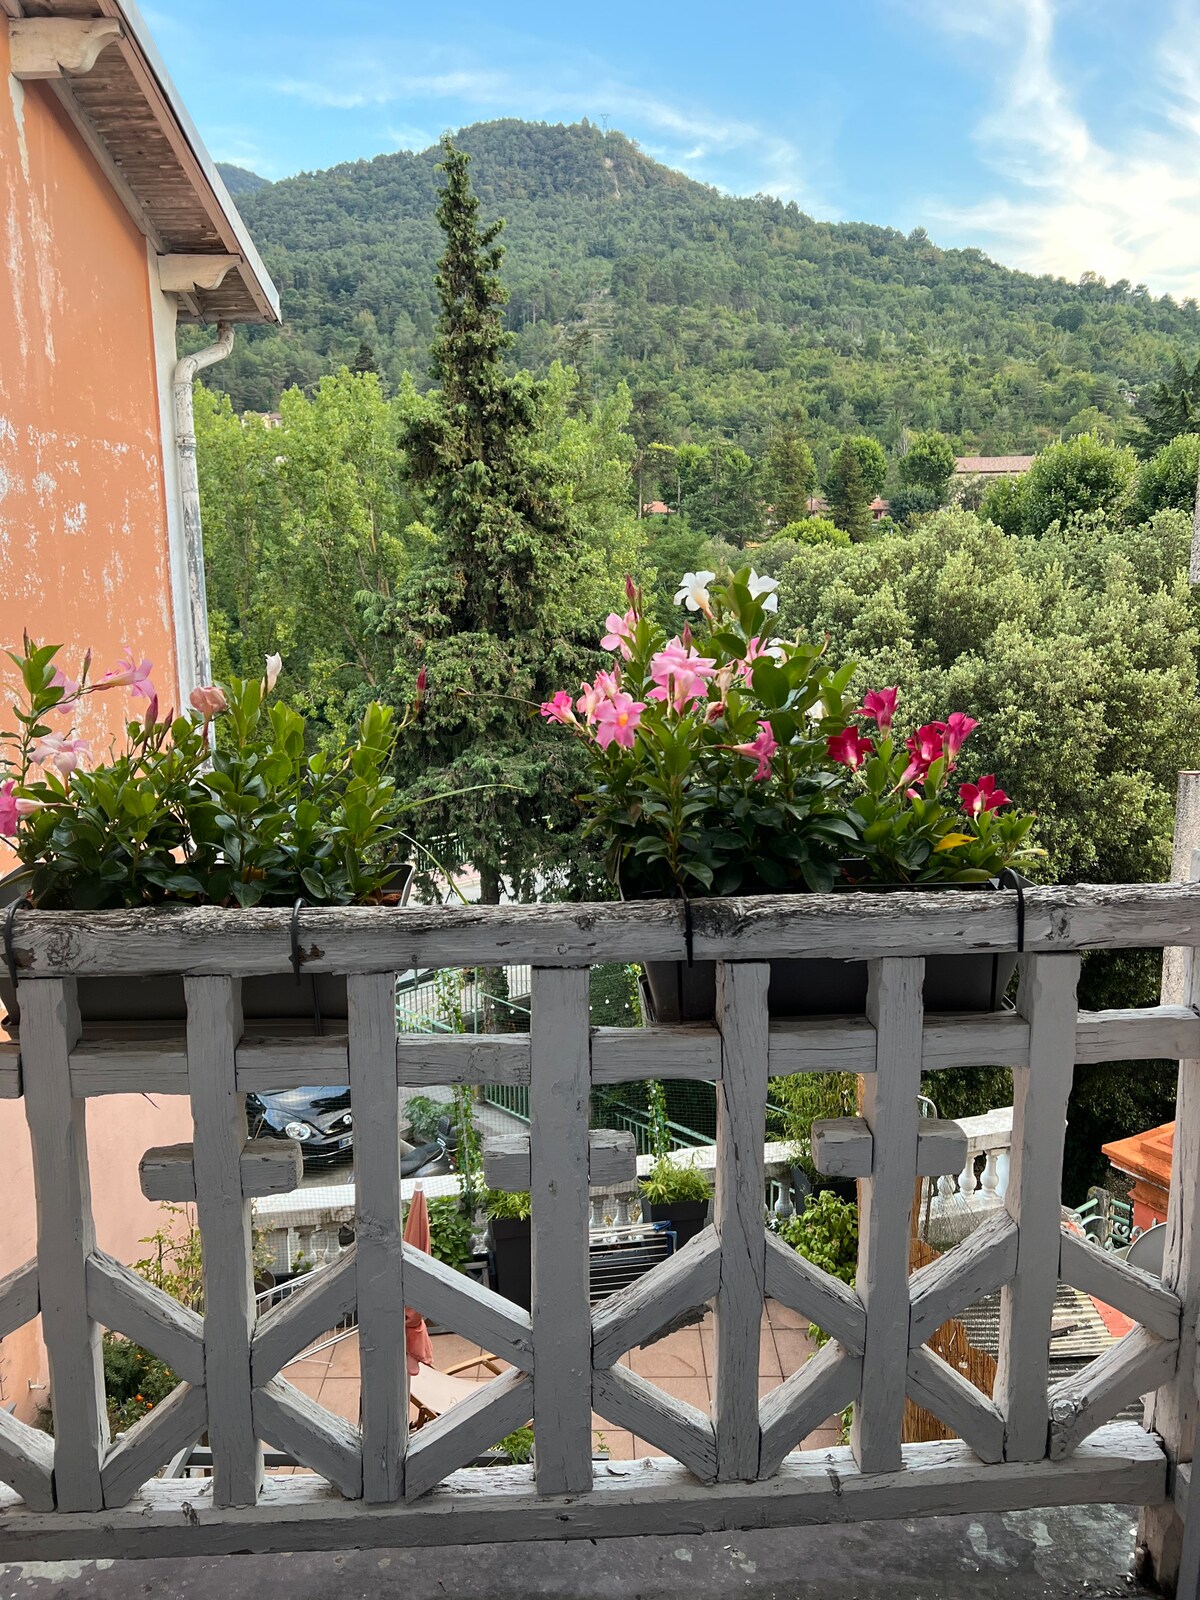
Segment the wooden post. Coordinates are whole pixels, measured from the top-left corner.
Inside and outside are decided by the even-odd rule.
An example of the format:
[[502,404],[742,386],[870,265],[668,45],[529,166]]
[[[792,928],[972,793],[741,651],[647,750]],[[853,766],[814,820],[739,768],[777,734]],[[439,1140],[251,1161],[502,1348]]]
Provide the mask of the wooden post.
[[88,1313],[86,1277],[87,1261],[95,1246],[88,1164],[84,1101],[70,1097],[69,1053],[81,1034],[75,980],[27,980],[20,985],[21,1033],[26,1112],[31,1139],[37,1215],[39,1300],[50,1374],[50,1396],[54,1411],[54,1480],[57,1508],[66,1511],[99,1511],[103,1506],[101,1463],[108,1439],[101,1354],[101,1330]]
[[869,962],[867,1014],[876,1031],[876,1072],[860,1079],[860,1111],[873,1136],[873,1171],[859,1183],[859,1251],[856,1287],[866,1313],[861,1385],[851,1431],[851,1448],[862,1472],[894,1472],[902,1467],[901,1447],[908,1361],[910,1218],[913,1210],[919,1127],[919,1095],[922,1057],[924,960],[917,958],[886,958]]
[[1014,1104],[1010,1178],[1004,1204],[1018,1229],[1015,1274],[1001,1291],[1000,1346],[994,1398],[1005,1418],[1005,1460],[1036,1461],[1045,1458],[1049,1441],[1048,1382],[1051,1323],[1058,1282],[1062,1172],[1067,1106],[1073,1081],[1080,958],[1078,953],[1023,956],[1017,1009],[1030,1025],[1029,1065],[1013,1068]]
[[765,1288],[766,1254],[763,1153],[768,1075],[769,1026],[768,1001],[770,970],[768,963],[726,963],[717,966],[717,1020],[722,1036],[722,1073],[717,1089],[716,1178],[713,1219],[720,1242],[720,1279],[716,1302],[714,1394],[718,1481],[726,1482],[758,1478],[761,1446],[758,1384],[760,1334]]
[[532,1207],[532,1323],[534,1340],[535,1464],[539,1494],[578,1493],[592,1487],[591,1440],[591,1319],[589,1293],[588,1109],[590,1088],[589,968],[534,968],[531,981],[530,1188]]
[[[1200,1314],[1200,1060],[1180,1060],[1162,1282],[1181,1300],[1180,1359],[1176,1378],[1149,1397],[1145,1419],[1147,1428],[1161,1436],[1172,1466],[1193,1460],[1197,1413],[1196,1374],[1197,1331]],[[1179,1578],[1184,1526],[1172,1500],[1141,1510],[1138,1537],[1139,1554],[1147,1575],[1169,1594],[1173,1592]],[[1173,878],[1180,881],[1200,880],[1200,772],[1182,772],[1179,781],[1173,859]],[[1200,1005],[1200,966],[1191,947],[1164,950],[1162,1004]]]
[[353,975],[348,978],[349,1068],[355,1137],[357,1292],[360,1356],[363,1471],[363,1496],[368,1502],[389,1503],[403,1494],[409,1415],[404,1306],[398,1087],[396,1069],[396,985],[394,973]]
[[204,1305],[204,1361],[209,1433],[213,1455],[213,1504],[225,1507],[255,1505],[264,1463],[253,1423],[251,1349],[255,1312],[250,1205],[241,1192],[241,1158],[247,1135],[245,1099],[236,1089],[235,1058],[242,1031],[240,979],[220,976],[186,977],[188,1078],[194,1128],[193,1157],[197,1214],[203,1249]]

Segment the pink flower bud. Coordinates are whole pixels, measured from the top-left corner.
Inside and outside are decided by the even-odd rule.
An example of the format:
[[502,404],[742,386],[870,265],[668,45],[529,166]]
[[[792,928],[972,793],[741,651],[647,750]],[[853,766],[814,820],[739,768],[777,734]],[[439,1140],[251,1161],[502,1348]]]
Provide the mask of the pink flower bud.
[[216,685],[196,687],[189,695],[189,704],[208,721],[227,709],[227,700],[222,690]]

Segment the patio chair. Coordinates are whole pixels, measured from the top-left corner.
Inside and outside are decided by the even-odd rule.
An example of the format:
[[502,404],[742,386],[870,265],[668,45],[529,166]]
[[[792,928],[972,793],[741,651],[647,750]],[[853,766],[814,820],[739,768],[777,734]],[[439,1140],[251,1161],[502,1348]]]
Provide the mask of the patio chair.
[[492,1375],[498,1375],[504,1370],[503,1366],[493,1355],[483,1354],[469,1360],[455,1364],[444,1371],[424,1364],[420,1366],[418,1373],[409,1379],[410,1406],[417,1412],[410,1424],[413,1432],[448,1411],[455,1404],[472,1396],[477,1390],[479,1384],[457,1375],[472,1368],[485,1367]]

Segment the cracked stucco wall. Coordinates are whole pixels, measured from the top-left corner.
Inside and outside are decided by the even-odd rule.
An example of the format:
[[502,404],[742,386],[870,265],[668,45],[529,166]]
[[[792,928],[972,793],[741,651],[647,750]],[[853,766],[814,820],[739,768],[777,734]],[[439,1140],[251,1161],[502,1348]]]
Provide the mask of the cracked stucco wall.
[[[47,87],[39,83],[20,84],[9,75],[7,33],[0,27],[0,459],[0,648],[19,641],[24,628],[39,640],[64,644],[67,669],[91,645],[100,670],[116,661],[126,645],[153,661],[163,707],[177,700],[159,397],[146,244]],[[144,1253],[137,1242],[158,1224],[158,1211],[139,1195],[136,1160],[147,1147],[190,1137],[186,1100],[119,1097],[88,1106],[94,1200],[101,1246],[127,1262]],[[0,1101],[0,1144],[5,1150],[0,1276],[35,1254],[32,1179],[22,1106]],[[36,1325],[0,1341],[0,1405],[14,1400],[23,1420],[44,1395],[45,1363]],[[114,694],[92,700],[81,729],[102,750],[119,733],[129,704]],[[0,687],[7,688],[11,666],[0,660]]]

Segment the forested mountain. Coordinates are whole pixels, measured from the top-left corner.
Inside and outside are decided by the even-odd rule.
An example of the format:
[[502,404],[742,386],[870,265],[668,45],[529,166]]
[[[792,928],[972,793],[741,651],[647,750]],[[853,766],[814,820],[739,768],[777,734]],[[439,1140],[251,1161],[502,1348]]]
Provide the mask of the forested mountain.
[[[1138,397],[1179,355],[1193,358],[1200,344],[1200,309],[1122,282],[1111,285],[1089,275],[1080,284],[1008,270],[976,250],[941,250],[926,235],[855,223],[823,224],[773,197],[731,198],[657,164],[617,131],[506,120],[467,127],[461,134],[485,216],[503,216],[513,363],[543,372],[556,356],[571,361],[597,392],[626,378],[635,398],[634,430],[640,442],[730,439],[756,455],[782,422],[801,426],[824,466],[837,435],[868,431],[895,452],[913,429],[940,428],[965,451],[1030,450],[1065,432],[1123,436],[1135,429]],[[274,410],[283,386],[310,384],[340,363],[375,363],[393,387],[409,371],[423,387],[435,311],[433,272],[438,253],[436,150],[382,156],[239,191],[239,205],[282,291],[286,329],[245,331],[233,358],[212,372],[239,408]]]
[[233,164],[217,162],[217,169],[229,193],[234,196],[241,196],[251,193],[268,185],[269,180],[245,168]]

